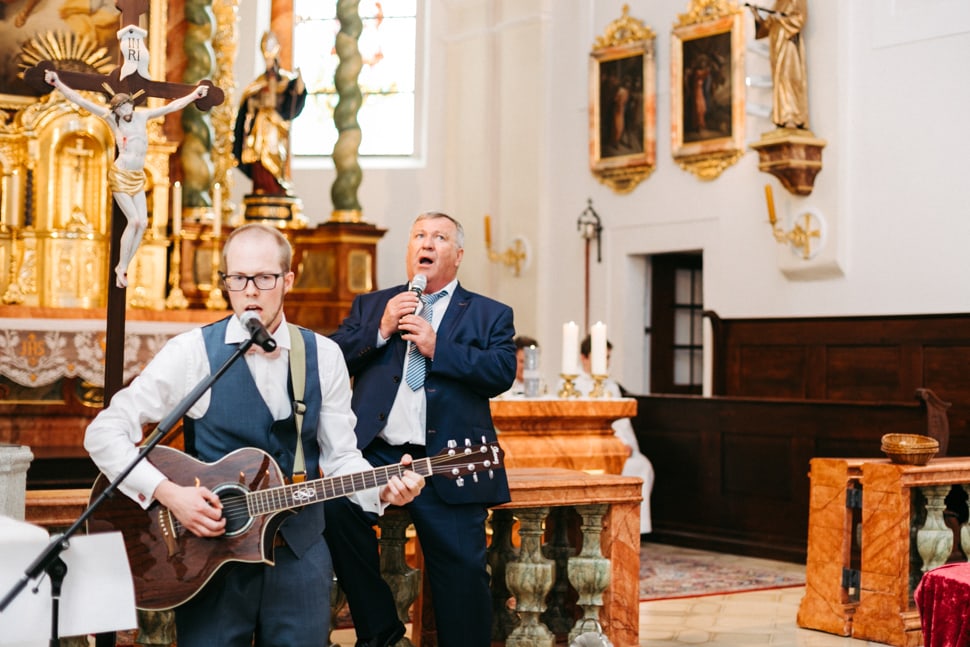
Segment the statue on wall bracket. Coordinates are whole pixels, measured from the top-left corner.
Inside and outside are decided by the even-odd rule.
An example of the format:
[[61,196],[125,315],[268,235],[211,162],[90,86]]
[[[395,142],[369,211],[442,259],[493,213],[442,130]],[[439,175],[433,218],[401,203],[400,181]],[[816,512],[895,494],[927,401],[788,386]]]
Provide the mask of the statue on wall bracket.
[[756,39],[768,38],[772,84],[772,105],[771,118],[777,129],[762,134],[760,141],[750,146],[759,152],[759,169],[777,177],[788,191],[796,195],[806,196],[812,192],[815,178],[822,168],[822,149],[827,142],[816,137],[809,128],[807,77],[803,30],[807,21],[807,0],[777,0],[771,9],[745,3],[754,16]]
[[307,96],[307,89],[299,70],[293,72],[280,68],[280,44],[273,32],[266,32],[261,39],[261,49],[266,65],[265,71],[244,89],[236,119],[233,152],[241,171],[252,180],[252,191],[243,198],[245,220],[276,220],[288,222],[303,219],[301,200],[294,195],[289,175],[290,139],[290,123],[302,112]]

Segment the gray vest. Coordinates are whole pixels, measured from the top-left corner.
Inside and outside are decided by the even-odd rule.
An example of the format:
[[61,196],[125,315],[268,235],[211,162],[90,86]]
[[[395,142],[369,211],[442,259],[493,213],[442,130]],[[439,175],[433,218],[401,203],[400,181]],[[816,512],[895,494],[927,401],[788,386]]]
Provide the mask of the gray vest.
[[[204,462],[215,462],[230,452],[245,447],[255,447],[270,453],[287,477],[292,475],[296,441],[295,418],[292,414],[285,420],[275,421],[260,394],[246,362],[240,359],[234,362],[210,389],[210,404],[205,414],[199,419],[184,418],[186,451]],[[306,350],[306,374],[304,400],[307,408],[303,420],[302,440],[308,478],[318,478],[319,446],[316,440],[316,429],[322,405],[316,342],[312,331],[301,328]],[[321,541],[325,523],[323,505],[316,504],[304,507],[284,522],[279,531],[298,557],[315,542]],[[224,343],[227,318],[201,328],[212,373],[218,370],[236,349],[236,345]],[[292,384],[287,385],[292,399]]]

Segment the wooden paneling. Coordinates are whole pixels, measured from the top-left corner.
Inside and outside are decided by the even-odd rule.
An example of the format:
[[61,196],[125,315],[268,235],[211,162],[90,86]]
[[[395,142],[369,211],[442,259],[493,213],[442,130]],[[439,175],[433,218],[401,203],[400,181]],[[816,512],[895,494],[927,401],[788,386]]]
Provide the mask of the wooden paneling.
[[929,433],[930,411],[914,397],[904,403],[863,403],[810,400],[682,396],[637,396],[637,414],[633,421],[641,450],[652,462],[657,476],[651,498],[654,533],[656,540],[714,550],[796,561],[805,559],[808,519],[810,459],[817,457],[884,458],[879,447],[883,433]]
[[772,319],[719,319],[715,313],[708,313],[714,329],[714,394],[735,397],[813,399],[852,402],[908,402],[917,388],[929,388],[953,407],[948,411],[952,444],[949,451],[950,455],[970,455],[970,313],[879,317],[835,317]]

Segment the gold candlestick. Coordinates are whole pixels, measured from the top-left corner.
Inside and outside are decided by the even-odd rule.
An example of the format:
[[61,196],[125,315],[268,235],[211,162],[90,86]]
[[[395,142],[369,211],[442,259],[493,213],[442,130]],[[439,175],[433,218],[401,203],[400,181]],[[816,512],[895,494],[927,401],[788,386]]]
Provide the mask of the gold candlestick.
[[147,309],[151,307],[151,303],[148,297],[147,290],[143,283],[142,277],[144,273],[141,255],[135,255],[135,270],[134,274],[137,280],[131,292],[132,295],[128,302],[128,306],[134,309]]
[[578,375],[574,374],[570,375],[566,374],[560,374],[563,383],[558,393],[559,398],[565,399],[566,398],[577,398],[581,395],[575,386],[575,381]]
[[591,375],[594,383],[589,395],[590,398],[597,398],[604,397],[606,393],[604,386],[607,375]]
[[180,286],[181,280],[181,257],[182,233],[180,229],[173,232],[171,263],[171,268],[169,278],[170,291],[165,303],[166,308],[171,309],[187,309],[189,304]]
[[219,287],[220,281],[219,272],[221,248],[220,243],[221,239],[221,235],[213,233],[209,237],[212,242],[212,263],[210,284],[211,288],[206,303],[206,308],[212,310],[225,310],[228,306]]
[[[18,274],[23,262],[23,244],[18,242],[18,229],[10,226],[10,250],[8,272],[8,283],[7,288],[2,297],[2,303],[6,305],[18,305],[23,303],[24,299],[24,294],[21,288],[20,281]],[[3,227],[8,227],[5,223]]]

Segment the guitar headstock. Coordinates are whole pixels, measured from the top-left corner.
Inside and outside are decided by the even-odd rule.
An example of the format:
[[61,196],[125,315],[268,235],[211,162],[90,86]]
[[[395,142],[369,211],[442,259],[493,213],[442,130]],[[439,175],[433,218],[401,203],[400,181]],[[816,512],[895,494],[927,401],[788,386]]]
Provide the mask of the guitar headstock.
[[494,477],[493,469],[503,467],[504,452],[497,442],[486,442],[483,437],[481,444],[473,444],[466,438],[464,446],[460,447],[455,441],[449,441],[449,446],[430,459],[433,474],[447,477],[456,480],[458,487],[464,486],[464,477],[469,476],[477,483],[479,473],[487,473],[490,479]]

